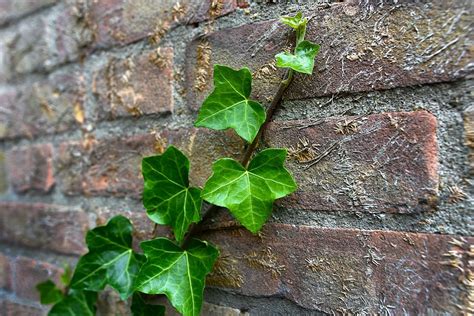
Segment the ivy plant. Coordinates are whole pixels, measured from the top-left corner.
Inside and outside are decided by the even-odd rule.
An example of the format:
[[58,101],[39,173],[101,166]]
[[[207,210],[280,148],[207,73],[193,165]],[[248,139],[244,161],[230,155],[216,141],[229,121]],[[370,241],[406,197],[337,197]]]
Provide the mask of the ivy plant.
[[274,201],[294,192],[297,186],[292,176],[284,166],[287,153],[285,149],[268,148],[256,153],[259,138],[295,73],[312,74],[315,59],[320,47],[304,39],[308,20],[299,13],[292,17],[282,17],[280,21],[295,30],[296,41],[293,53],[283,52],[276,55],[276,66],[288,69],[268,109],[257,101],[250,98],[252,86],[252,75],[248,68],[235,69],[222,65],[214,65],[214,89],[204,101],[194,126],[218,130],[233,129],[248,145],[241,162],[228,158],[221,158],[212,164],[212,173],[202,189],[190,186],[188,177],[190,169],[189,159],[177,147],[169,146],[162,154],[143,158],[141,167],[144,180],[143,202],[148,218],[157,225],[169,225],[173,230],[174,240],[162,237],[140,242],[140,253],[132,247],[133,224],[122,215],[114,216],[106,225],[94,228],[87,233],[86,241],[89,251],[79,259],[72,276],[68,268],[60,279],[62,284],[58,286],[50,280],[37,285],[42,304],[53,304],[48,315],[95,315],[98,292],[108,286],[116,290],[122,300],[130,300],[132,315],[165,315],[165,307],[148,303],[145,294],[164,294],[176,310],[186,316],[198,316],[201,310],[206,277],[211,271],[220,253],[216,246],[196,238],[197,228],[219,208],[227,208],[240,224],[254,234],[259,232],[271,214]]

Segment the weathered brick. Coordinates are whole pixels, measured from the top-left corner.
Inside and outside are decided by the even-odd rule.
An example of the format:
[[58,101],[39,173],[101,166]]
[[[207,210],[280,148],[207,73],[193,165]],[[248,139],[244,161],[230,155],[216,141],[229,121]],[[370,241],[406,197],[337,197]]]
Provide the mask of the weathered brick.
[[[455,80],[465,76],[472,70],[471,62],[473,55],[469,45],[470,39],[468,30],[470,21],[470,1],[443,1],[439,0],[428,3],[406,3],[376,7],[368,5],[353,5],[349,3],[335,3],[329,9],[304,12],[306,16],[312,17],[309,23],[306,38],[321,45],[321,51],[317,57],[314,76],[298,75],[284,97],[287,99],[301,99],[348,92],[359,92]],[[210,34],[205,40],[199,39],[189,46],[186,61],[187,65],[188,101],[192,108],[197,109],[203,98],[207,95],[210,88],[212,69],[210,65],[217,63],[239,68],[245,65],[254,70],[254,95],[263,101],[274,93],[282,73],[274,68],[273,63],[275,54],[290,46],[293,40],[289,38],[290,31],[275,19],[264,22],[244,25],[230,29],[223,29]],[[206,41],[210,44],[208,49],[201,49]],[[447,19],[452,19],[450,23],[446,23]],[[211,63],[202,63],[208,59]],[[208,57],[202,58],[204,52]]]
[[12,138],[21,136],[31,138],[38,135],[46,134],[63,131],[77,127],[79,123],[84,123],[77,115],[78,112],[82,111],[84,98],[84,85],[82,73],[79,68],[74,67],[60,70],[53,73],[46,78],[38,81],[17,86],[10,86],[0,90],[0,102],[5,110],[0,112],[0,138]]
[[2,31],[0,36],[2,44],[2,54],[5,60],[5,64],[8,68],[8,74],[13,77],[19,74],[26,74],[32,72],[38,72],[51,69],[58,65],[78,59],[80,53],[81,47],[85,46],[91,39],[91,35],[86,26],[86,21],[83,14],[84,9],[82,1],[64,1],[70,3],[62,3],[41,14],[32,16],[13,25]]
[[469,149],[468,157],[468,161],[470,166],[470,173],[474,175],[474,105],[469,106],[464,112],[464,126],[465,138],[465,142]]
[[87,215],[83,212],[70,207],[51,205],[36,203],[32,204],[28,203],[2,202],[0,206],[0,240],[9,243],[34,248],[38,248],[68,254],[81,254],[85,252],[84,242],[84,238],[88,225],[88,220]]
[[5,301],[3,302],[4,306],[3,308],[4,316],[18,316],[20,315],[25,316],[45,316],[47,315],[47,311],[40,308],[26,305],[11,301]]
[[17,193],[34,192],[46,193],[50,191],[55,182],[53,174],[52,149],[52,144],[43,144],[26,147],[17,147],[11,150],[7,154],[7,166],[10,184]]
[[437,205],[438,181],[438,164],[436,130],[436,117],[425,111],[375,114],[364,117],[335,117],[319,121],[272,122],[266,135],[266,140],[270,146],[289,148],[289,167],[295,177],[299,187],[296,193],[280,201],[280,205],[311,210],[327,210],[410,213],[432,209]]
[[58,283],[60,276],[63,272],[61,268],[46,262],[39,261],[31,258],[23,257],[16,258],[14,267],[15,271],[14,292],[19,297],[37,301],[39,301],[39,294],[36,289],[36,285],[41,282],[51,279],[56,283]]
[[6,290],[8,291],[12,291],[12,259],[0,253],[0,289]]
[[192,128],[170,131],[166,130],[156,134],[144,134],[132,136],[128,138],[120,138],[102,139],[89,146],[85,146],[81,143],[65,143],[60,146],[58,162],[59,176],[61,183],[61,188],[66,194],[75,195],[79,194],[94,195],[108,195],[140,197],[143,186],[143,181],[140,168],[142,157],[162,152],[167,145],[173,144],[182,150],[191,158],[191,182],[195,185],[202,185],[211,172],[210,162],[218,158],[227,156],[239,157],[244,143],[231,132],[212,131]]
[[[321,228],[280,224],[267,224],[259,236],[254,236],[244,229],[227,227],[223,230],[217,230],[205,233],[201,237],[216,244],[222,253],[207,282],[208,286],[223,288],[229,291],[251,296],[269,296],[284,297],[303,307],[328,313],[344,313],[348,314],[360,312],[375,314],[387,310],[394,314],[460,314],[462,308],[468,305],[467,277],[472,270],[468,263],[470,248],[474,239],[455,236],[384,231],[368,231],[345,229]],[[458,262],[459,268],[448,265],[451,260]]]
[[35,11],[36,10],[49,5],[53,4],[58,0],[42,0],[28,1],[20,0],[22,1],[0,0],[0,24],[3,24],[12,20],[17,19],[20,17]]
[[158,42],[166,33],[170,29],[178,24],[195,23],[203,21],[227,14],[235,10],[236,6],[236,0],[218,0],[219,5],[215,6],[210,9],[211,0],[186,0],[182,1],[168,0],[164,0],[157,2],[129,0],[109,0],[107,1],[96,1],[92,2],[89,15],[92,28],[95,30],[95,45],[100,46],[111,46],[119,44],[127,44],[144,38],[150,36],[154,42]]
[[173,74],[173,52],[172,48],[160,48],[156,50],[145,51],[139,55],[120,59],[113,57],[108,58],[107,62],[100,69],[95,71],[93,75],[93,85],[92,90],[97,99],[97,104],[96,115],[100,120],[126,116],[139,116],[143,114],[165,113],[173,111],[173,98],[172,94]]
[[5,156],[3,151],[0,151],[0,194],[4,193],[8,188],[7,176],[5,164]]

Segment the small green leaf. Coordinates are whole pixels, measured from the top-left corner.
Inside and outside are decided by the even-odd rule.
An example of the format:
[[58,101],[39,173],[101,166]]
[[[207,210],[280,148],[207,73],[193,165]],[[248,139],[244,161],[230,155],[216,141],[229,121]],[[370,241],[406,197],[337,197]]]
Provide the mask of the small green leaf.
[[41,304],[54,304],[62,300],[64,295],[60,289],[56,287],[55,283],[50,280],[48,280],[41,283],[37,284],[36,289],[39,291],[40,295],[40,300]]
[[319,51],[320,46],[312,43],[308,41],[303,41],[296,46],[295,55],[285,52],[280,53],[276,55],[276,66],[284,68],[290,68],[298,72],[308,74],[312,74],[314,66],[314,60]]
[[224,66],[218,65],[214,65],[214,90],[205,100],[200,110],[195,126],[201,127],[207,127],[212,129],[221,130],[229,128],[233,128],[237,134],[248,142],[252,142],[259,130],[260,126],[264,123],[266,115],[264,109],[260,103],[249,99],[251,91],[252,76],[248,68],[244,68],[237,70]]
[[139,293],[134,293],[132,301],[131,309],[132,313],[133,316],[164,316],[165,314],[165,307],[160,305],[155,305],[147,304]]
[[200,212],[202,201],[200,194],[201,190],[193,187],[189,187],[188,175],[189,173],[189,161],[187,157],[175,147],[171,146],[161,155],[147,157],[142,160],[142,171],[144,179],[143,203],[150,219],[159,224],[166,225],[170,225],[174,230],[176,240],[181,241],[191,223],[197,222],[201,219]]
[[76,290],[70,290],[68,295],[61,301],[54,305],[48,314],[50,316],[95,316],[96,312],[95,304],[97,300],[97,293],[95,292]]
[[147,259],[146,263],[142,267],[136,281],[136,290],[149,294],[165,294],[176,309],[185,316],[195,316],[199,315],[202,305],[206,274],[210,273],[219,253],[217,249],[206,242],[195,239],[191,241],[187,249],[183,250],[171,241],[165,238],[158,238],[156,239],[142,242],[141,246]]
[[89,250],[87,254],[81,257],[76,267],[71,283],[71,288],[95,291],[101,291],[107,284],[118,291],[122,299],[129,297],[133,291],[133,283],[141,263],[142,257],[134,252],[131,247],[132,243],[132,233],[133,229],[132,225],[128,219],[120,215],[114,217],[104,226],[97,227],[87,233],[86,240]]
[[212,176],[208,179],[202,192],[202,197],[207,201],[218,206],[227,207],[240,223],[253,233],[255,233],[259,231],[271,213],[273,201],[291,193],[296,189],[296,185],[291,175],[284,167],[284,163],[286,156],[286,150],[271,148],[262,151],[254,157],[246,170],[239,162],[229,158],[220,159],[214,163],[212,168],[213,172]]
[[293,17],[281,17],[280,20],[283,23],[289,26],[294,29],[298,29],[301,26],[305,26],[307,23],[307,18],[302,18],[302,14],[303,13],[299,12]]
[[66,263],[62,266],[64,267],[64,271],[60,278],[61,283],[66,286],[70,286],[69,285],[71,281],[73,271],[72,270],[70,265]]

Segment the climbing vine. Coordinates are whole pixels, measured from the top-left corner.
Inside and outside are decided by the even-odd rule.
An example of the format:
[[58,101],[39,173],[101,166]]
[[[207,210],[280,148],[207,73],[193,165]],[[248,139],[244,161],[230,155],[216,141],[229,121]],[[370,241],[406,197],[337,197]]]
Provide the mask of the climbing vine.
[[288,68],[279,88],[267,110],[257,101],[250,99],[252,78],[248,67],[237,70],[221,65],[214,65],[214,91],[204,100],[194,126],[219,130],[232,129],[249,144],[241,162],[226,157],[215,161],[212,166],[212,173],[202,189],[190,186],[188,178],[190,166],[188,158],[176,147],[170,145],[163,154],[142,158],[142,172],[144,180],[143,203],[149,218],[158,225],[168,225],[173,229],[174,240],[161,237],[145,241],[140,244],[143,254],[135,252],[132,248],[132,223],[122,215],[112,217],[105,226],[96,227],[87,233],[86,241],[89,251],[80,258],[72,275],[67,270],[61,279],[62,285],[58,286],[50,280],[37,285],[42,304],[54,304],[48,315],[95,315],[97,295],[107,285],[116,290],[122,300],[132,299],[131,310],[133,315],[164,315],[166,309],[162,306],[148,304],[143,294],[165,294],[177,311],[186,316],[199,315],[202,306],[205,281],[219,255],[218,249],[210,243],[195,238],[201,223],[222,207],[226,208],[244,227],[253,233],[259,232],[271,213],[274,200],[281,198],[295,191],[296,183],[284,166],[287,153],[285,149],[268,148],[254,154],[261,135],[296,72],[312,74],[315,59],[320,46],[304,40],[307,20],[299,13],[292,17],[282,17],[281,21],[296,31],[296,42],[294,53],[283,52],[276,55],[276,67]]

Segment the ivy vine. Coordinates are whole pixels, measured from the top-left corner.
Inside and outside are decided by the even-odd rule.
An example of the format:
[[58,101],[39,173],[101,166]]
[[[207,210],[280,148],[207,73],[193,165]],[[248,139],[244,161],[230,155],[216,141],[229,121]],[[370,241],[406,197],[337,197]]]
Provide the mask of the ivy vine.
[[54,304],[48,315],[95,315],[97,295],[107,285],[116,290],[123,301],[132,298],[131,311],[133,315],[164,315],[165,307],[147,304],[142,294],[165,294],[175,309],[185,316],[195,316],[200,314],[206,277],[211,271],[220,251],[210,243],[195,238],[201,223],[222,207],[226,208],[244,227],[253,233],[258,233],[270,215],[274,201],[296,191],[296,183],[284,166],[287,153],[285,149],[268,148],[254,155],[261,134],[279,103],[295,72],[312,74],[315,59],[320,46],[304,40],[308,20],[299,13],[292,17],[282,17],[281,22],[294,29],[296,34],[296,45],[293,53],[283,52],[276,55],[276,66],[288,69],[267,111],[258,101],[250,99],[252,80],[251,72],[247,67],[237,70],[221,65],[214,65],[214,90],[204,101],[194,126],[219,130],[232,129],[249,144],[241,162],[228,158],[219,159],[212,164],[212,174],[202,189],[190,186],[188,177],[190,165],[188,158],[176,147],[170,145],[163,154],[142,158],[142,172],[144,180],[143,203],[149,218],[156,224],[172,226],[175,241],[162,237],[141,242],[142,255],[132,249],[132,224],[125,216],[114,216],[105,226],[96,227],[87,233],[86,240],[89,252],[79,259],[72,277],[68,270],[61,278],[62,285],[58,286],[49,280],[37,285],[42,304]]

